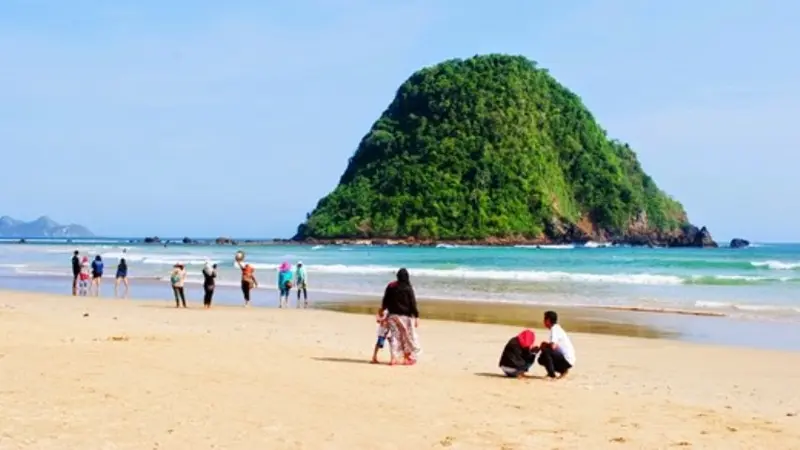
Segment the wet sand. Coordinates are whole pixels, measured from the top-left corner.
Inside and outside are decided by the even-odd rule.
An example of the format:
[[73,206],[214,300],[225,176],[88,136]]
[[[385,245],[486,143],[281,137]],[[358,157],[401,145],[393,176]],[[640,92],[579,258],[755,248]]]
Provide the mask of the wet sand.
[[[497,359],[504,344],[520,327],[422,319],[419,331],[424,352],[415,368],[368,365],[376,324],[368,316],[316,310],[229,307],[176,309],[171,302],[83,299],[47,294],[0,291],[0,449],[354,449],[446,448],[457,449],[657,449],[680,448],[725,449],[800,448],[800,394],[795,385],[800,376],[800,354],[692,344],[675,341],[571,332],[578,354],[577,366],[567,379],[551,382],[534,377],[519,381],[498,376]],[[580,321],[563,312],[565,328],[571,319],[577,328]]]
[[[442,320],[458,322],[509,325],[524,327],[540,326],[544,312],[550,309],[556,310],[564,318],[560,321],[564,327],[574,332],[648,338],[659,338],[674,337],[674,333],[652,326],[624,321],[621,315],[601,309],[527,305],[481,302],[419,299],[419,306],[422,319]],[[326,310],[358,314],[376,314],[380,304],[380,300],[340,300],[318,303],[314,307]]]

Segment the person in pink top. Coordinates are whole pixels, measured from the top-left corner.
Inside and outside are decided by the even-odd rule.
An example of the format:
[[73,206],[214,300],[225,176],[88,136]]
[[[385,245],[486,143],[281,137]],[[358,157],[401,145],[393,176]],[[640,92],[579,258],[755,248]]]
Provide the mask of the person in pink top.
[[91,278],[90,265],[88,257],[84,256],[81,260],[80,265],[80,270],[78,276],[78,295],[82,296],[86,296],[88,295],[91,282]]

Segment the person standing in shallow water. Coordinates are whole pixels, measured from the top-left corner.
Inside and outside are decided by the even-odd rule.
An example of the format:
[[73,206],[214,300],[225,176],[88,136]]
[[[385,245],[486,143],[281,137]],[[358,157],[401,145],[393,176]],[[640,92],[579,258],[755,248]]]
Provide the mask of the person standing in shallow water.
[[303,307],[308,308],[307,287],[307,277],[306,270],[302,262],[298,260],[295,272],[295,284],[297,291],[297,307],[300,308],[300,303],[301,293],[302,293],[304,302],[303,303]]
[[207,262],[203,270],[204,284],[203,282],[204,294],[204,309],[210,309],[213,297],[215,286],[215,280],[217,276],[217,265]]
[[129,291],[128,272],[128,268],[127,263],[125,258],[121,258],[118,264],[115,276],[114,296],[118,297],[119,286],[121,282],[124,286],[124,291],[123,298],[127,298]]
[[181,263],[177,263],[174,267],[170,275],[170,280],[173,292],[175,298],[176,308],[180,308],[182,304],[183,308],[187,307],[184,287],[186,275],[185,268]]
[[277,277],[277,281],[279,292],[279,308],[288,307],[289,305],[289,297],[292,286],[293,273],[291,269],[291,264],[284,262],[279,267],[279,272]]
[[78,285],[78,295],[85,297],[89,295],[91,280],[91,273],[89,260],[87,256],[84,256],[80,262],[80,269]]
[[72,289],[72,295],[77,297],[78,291],[78,281],[81,271],[81,262],[79,256],[79,251],[75,250],[71,261],[72,267],[73,278]]
[[104,264],[100,255],[96,255],[95,260],[91,263],[92,279],[92,284],[94,292],[94,296],[97,297],[99,296],[100,292],[102,278],[104,271]]
[[243,259],[236,261],[236,265],[241,269],[241,289],[244,299],[244,306],[248,308],[251,298],[251,290],[258,287],[258,282],[254,274],[255,268],[249,264],[245,264]]
[[413,287],[410,282],[410,277],[408,271],[403,267],[396,273],[397,280],[387,284],[378,316],[388,310],[387,324],[391,337],[390,342],[391,358],[390,365],[398,364],[398,359],[402,356],[404,365],[412,365],[416,363],[416,356],[420,351],[415,330],[419,325],[419,313]]

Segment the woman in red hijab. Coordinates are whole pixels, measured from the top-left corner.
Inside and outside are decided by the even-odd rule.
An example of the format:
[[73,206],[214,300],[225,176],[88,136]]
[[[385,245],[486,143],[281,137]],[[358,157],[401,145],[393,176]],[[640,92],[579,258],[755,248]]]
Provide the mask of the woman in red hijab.
[[535,345],[535,335],[533,331],[529,329],[525,329],[516,336],[510,339],[506,345],[501,355],[499,366],[508,377],[522,377],[528,372],[535,361],[538,349]]

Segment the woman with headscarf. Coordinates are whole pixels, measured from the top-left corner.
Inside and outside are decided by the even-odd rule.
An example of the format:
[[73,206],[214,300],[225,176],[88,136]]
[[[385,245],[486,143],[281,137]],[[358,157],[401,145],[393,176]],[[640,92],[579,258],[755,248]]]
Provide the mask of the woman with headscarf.
[[209,261],[206,262],[202,272],[204,279],[203,285],[204,293],[204,308],[210,310],[215,287],[215,280],[217,276],[217,265],[213,264]]
[[525,329],[516,336],[511,338],[505,346],[500,358],[499,365],[500,369],[509,377],[522,377],[528,372],[535,361],[538,348],[535,347],[535,333],[531,330]]
[[419,313],[413,287],[410,282],[410,277],[408,271],[402,267],[396,274],[397,279],[387,285],[383,298],[379,315],[388,312],[387,323],[392,338],[390,342],[391,356],[390,365],[398,364],[399,357],[403,356],[403,364],[410,365],[416,363],[416,354],[420,351],[415,330],[419,323]]
[[291,264],[287,262],[283,262],[280,266],[277,281],[279,292],[279,307],[281,308],[289,306],[289,296],[292,286],[293,273]]
[[176,308],[183,306],[183,309],[187,307],[184,287],[186,276],[185,266],[181,263],[176,263],[170,275],[170,280],[176,304]]
[[257,287],[258,283],[254,274],[255,268],[250,264],[244,264],[242,261],[237,263],[241,270],[241,289],[244,297],[245,307],[249,306],[251,290]]

